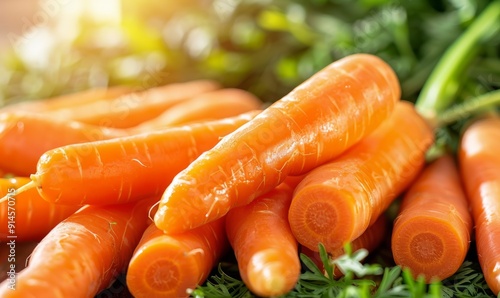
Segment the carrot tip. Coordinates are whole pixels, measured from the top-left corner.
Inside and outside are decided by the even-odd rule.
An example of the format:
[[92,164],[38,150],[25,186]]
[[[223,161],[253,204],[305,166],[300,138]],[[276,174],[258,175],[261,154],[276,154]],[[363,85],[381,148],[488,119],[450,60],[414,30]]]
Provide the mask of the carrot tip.
[[247,269],[248,286],[252,292],[260,296],[270,297],[279,296],[291,291],[299,277],[300,273],[300,265],[298,259],[289,253],[274,249],[267,249],[255,254],[251,259]]

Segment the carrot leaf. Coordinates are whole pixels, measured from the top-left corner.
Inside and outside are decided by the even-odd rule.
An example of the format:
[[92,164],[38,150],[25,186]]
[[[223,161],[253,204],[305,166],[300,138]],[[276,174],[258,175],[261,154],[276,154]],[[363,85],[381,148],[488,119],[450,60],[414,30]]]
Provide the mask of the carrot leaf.
[[[229,275],[222,269],[223,263],[219,263],[217,270],[218,275],[213,275],[205,284],[204,286],[200,286],[190,292],[191,297],[200,298],[216,297],[223,298],[245,298],[254,297],[250,292],[243,282],[239,279]],[[230,271],[231,267],[227,270]]]
[[443,298],[450,298],[455,297],[459,298],[474,297],[479,297],[483,298],[490,297],[494,297],[485,280],[478,263],[476,263],[466,260],[455,274],[442,282],[443,286]]
[[367,275],[380,275],[384,270],[378,265],[371,265],[363,264],[360,262],[368,256],[368,251],[365,249],[361,249],[351,254],[347,253],[334,260],[333,263],[336,264],[340,271],[345,274],[346,277],[352,278],[352,273],[358,277],[363,277]]

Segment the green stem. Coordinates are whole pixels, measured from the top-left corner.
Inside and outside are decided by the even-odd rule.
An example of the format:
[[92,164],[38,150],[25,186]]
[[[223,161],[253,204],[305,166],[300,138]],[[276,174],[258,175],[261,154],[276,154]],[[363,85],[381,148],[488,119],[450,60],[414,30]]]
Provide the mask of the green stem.
[[446,109],[453,101],[460,86],[460,79],[463,75],[465,70],[477,53],[479,49],[478,45],[486,41],[489,36],[497,31],[500,27],[500,1],[497,0],[489,4],[485,9],[457,40],[450,46],[443,56],[425,84],[416,102],[416,107],[421,114],[428,119],[433,119],[440,112]]
[[500,90],[495,90],[466,101],[447,110],[437,117],[436,126],[438,127],[442,127],[457,121],[465,118],[475,112],[477,112],[483,109],[491,107],[495,105],[500,105]]

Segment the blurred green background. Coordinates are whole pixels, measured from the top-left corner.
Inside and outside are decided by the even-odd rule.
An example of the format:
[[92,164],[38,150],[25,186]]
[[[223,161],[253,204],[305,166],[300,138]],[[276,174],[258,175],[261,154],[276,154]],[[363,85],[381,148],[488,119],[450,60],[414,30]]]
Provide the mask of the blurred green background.
[[[0,62],[0,105],[22,100],[38,99],[95,87],[124,84],[143,89],[172,82],[204,78],[216,79],[226,86],[237,87],[251,91],[265,101],[271,102],[278,99],[318,70],[335,60],[349,54],[361,52],[377,54],[393,66],[401,81],[404,99],[414,100],[430,72],[444,51],[467,27],[473,19],[490,1],[454,0],[400,0],[362,0],[358,1],[338,0],[190,0],[186,1],[88,0],[55,0],[39,1],[18,0],[31,2],[30,10],[17,20],[17,30],[4,30]],[[496,36],[482,50],[476,61],[464,75],[469,78],[464,85],[460,97],[474,96],[496,88],[500,85],[500,68],[499,51],[500,37]],[[4,2],[2,10],[6,16],[10,8]]]

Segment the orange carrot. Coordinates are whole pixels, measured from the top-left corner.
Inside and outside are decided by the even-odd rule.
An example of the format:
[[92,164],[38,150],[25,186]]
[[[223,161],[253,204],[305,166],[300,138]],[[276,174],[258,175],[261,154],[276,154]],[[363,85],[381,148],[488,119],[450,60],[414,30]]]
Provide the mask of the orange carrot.
[[0,284],[0,297],[9,298],[20,297],[24,298],[29,297],[93,297],[100,291],[106,288],[116,278],[118,274],[125,270],[134,250],[149,222],[147,214],[150,207],[158,199],[148,199],[132,204],[128,204],[100,207],[86,206],[56,226],[39,244],[34,250],[29,260],[28,267],[17,275],[14,284],[7,280]]
[[395,221],[392,236],[392,251],[396,264],[404,268],[409,268],[415,276],[422,275],[428,283],[435,279],[442,280],[454,274],[462,264],[466,256],[469,247],[470,235],[472,231],[472,220],[468,208],[468,203],[462,188],[458,170],[451,156],[445,154],[427,167],[412,185],[404,197],[400,207],[399,214]]
[[41,155],[45,152],[51,149],[66,145],[107,139],[129,135],[128,131],[95,126],[79,123],[81,122],[52,119],[44,115],[20,113],[0,113],[0,167],[19,176],[28,176],[36,170],[36,165]]
[[203,80],[171,84],[124,95],[110,101],[108,100],[98,101],[78,106],[78,109],[71,108],[61,109],[46,113],[47,116],[56,119],[69,117],[73,120],[100,126],[119,128],[126,128],[135,126],[145,121],[158,116],[167,109],[178,103],[197,95],[218,89],[220,85],[213,81]]
[[[160,119],[156,119],[147,126],[137,126],[126,129],[116,129],[88,124],[75,121],[56,119],[50,118],[45,115],[26,113],[0,113],[0,167],[19,176],[27,176],[36,171],[36,165],[41,155],[49,150],[66,145],[96,141],[132,135],[165,128],[169,126],[169,120],[164,118]],[[189,111],[186,110],[185,117],[188,117]],[[191,111],[195,113],[198,111]]]
[[289,221],[293,232],[299,243],[317,252],[319,242],[324,245],[327,252],[331,252],[360,236],[410,183],[419,173],[425,162],[425,152],[433,141],[433,131],[415,110],[412,103],[400,101],[393,114],[373,133],[361,141],[340,157],[311,171],[296,188],[289,212]]
[[[17,242],[22,241],[39,241],[53,228],[60,222],[78,210],[82,206],[70,205],[58,205],[44,201],[34,188],[18,195],[12,196],[6,201],[0,203],[0,241],[8,241],[14,238]],[[0,197],[14,192],[14,190],[31,181],[28,177],[17,177],[16,178],[0,179]]]
[[[287,217],[294,187],[301,178],[289,177],[284,182],[270,192],[259,197],[247,205],[232,209],[226,216],[226,229],[228,238],[236,257],[241,278],[247,287],[255,294],[262,297],[273,297],[286,294],[293,289],[300,275],[301,267],[298,252],[298,244],[291,232]],[[298,179],[293,182],[290,178]]]
[[[379,247],[385,237],[388,223],[386,214],[381,214],[377,220],[365,230],[365,232],[351,242],[351,250],[354,252],[361,249],[366,249],[370,253]],[[304,246],[300,246],[300,251],[307,256],[317,265],[320,270],[324,271],[324,267],[319,252],[311,250]],[[345,254],[344,246],[329,253],[328,254],[329,263]],[[336,266],[333,273],[337,277],[341,277],[343,274]]]
[[475,122],[465,130],[460,143],[459,158],[461,175],[464,183],[475,226],[475,240],[480,264],[487,283],[495,295],[500,294],[500,186],[500,118],[496,116],[491,116]]
[[122,95],[132,92],[132,88],[121,86],[113,86],[115,87],[101,88],[97,88],[63,95],[41,100],[34,100],[27,102],[21,102],[9,105],[0,109],[0,112],[24,112],[43,113],[60,109],[69,108],[74,109],[78,106],[102,100],[109,100],[114,99]]
[[224,138],[211,150],[202,155],[174,179],[165,192],[155,217],[155,224],[166,232],[178,232],[187,230],[224,216],[231,208],[247,204],[257,197],[275,188],[289,175],[300,175],[325,162],[339,155],[377,127],[389,115],[400,96],[400,90],[397,78],[391,68],[377,57],[366,54],[356,54],[332,63],[266,109],[257,117],[233,133]]
[[146,121],[137,126],[137,129],[154,129],[159,126],[176,125],[197,121],[215,119],[220,119],[235,116],[253,110],[261,109],[262,102],[252,94],[243,90],[238,89],[226,88],[202,94],[181,102],[172,107],[159,116],[148,121]]
[[88,204],[93,205],[127,203],[132,201],[162,193],[173,177],[203,152],[213,147],[219,140],[256,116],[261,111],[254,111],[234,117],[204,122],[121,138],[65,146],[50,150],[43,154],[38,164],[36,174],[31,175],[32,182],[20,188],[17,193],[36,186],[41,197],[50,202],[63,204],[80,205]]
[[208,224],[184,233],[169,235],[158,229],[153,223],[148,227],[136,249],[129,265],[126,279],[128,288],[134,297],[139,298],[143,297],[152,298],[158,297],[167,298],[189,297],[188,291],[203,283],[219,259],[228,248],[227,240],[224,229],[224,217]]

